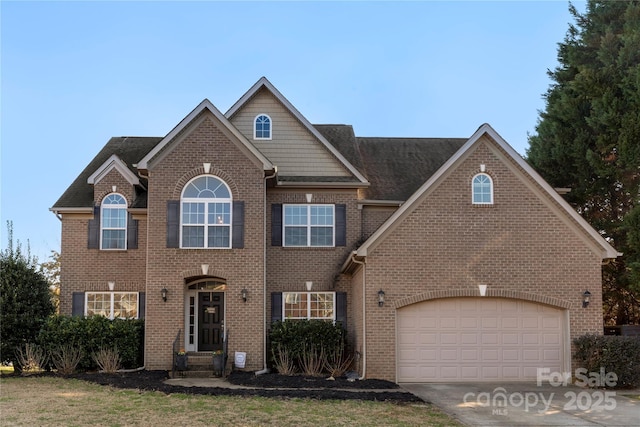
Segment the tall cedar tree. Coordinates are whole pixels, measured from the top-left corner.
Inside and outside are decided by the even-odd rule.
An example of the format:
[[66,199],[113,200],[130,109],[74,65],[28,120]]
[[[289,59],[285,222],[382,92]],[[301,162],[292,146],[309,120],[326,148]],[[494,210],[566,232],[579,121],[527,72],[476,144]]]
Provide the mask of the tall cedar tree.
[[53,314],[55,309],[51,297],[48,281],[38,267],[36,259],[22,253],[20,243],[14,249],[13,242],[12,224],[8,223],[8,230],[9,243],[7,249],[0,252],[0,362],[13,362],[15,369],[20,370],[15,352],[26,343],[36,343],[38,334],[42,326],[48,317]]
[[571,24],[563,43],[559,43],[558,55],[559,67],[548,73],[553,81],[545,96],[546,110],[541,112],[536,128],[536,134],[529,136],[528,162],[553,186],[572,188],[566,198],[590,224],[604,236],[623,256],[603,266],[603,283],[604,315],[606,324],[640,324],[640,1],[602,1],[590,0],[584,14],[580,14],[572,4],[569,8],[576,25]]

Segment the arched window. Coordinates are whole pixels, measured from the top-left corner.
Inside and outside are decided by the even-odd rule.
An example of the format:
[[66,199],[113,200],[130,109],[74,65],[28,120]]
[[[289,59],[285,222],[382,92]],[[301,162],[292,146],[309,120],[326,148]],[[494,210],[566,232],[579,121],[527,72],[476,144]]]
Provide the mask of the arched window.
[[493,184],[492,180],[490,176],[484,173],[481,173],[474,176],[472,182],[472,204],[493,204]]
[[254,139],[271,139],[271,119],[268,115],[264,114],[260,114],[255,118],[254,127]]
[[231,193],[227,185],[217,177],[207,175],[195,178],[184,187],[181,199],[181,248],[231,248],[231,226],[232,222],[231,215]]
[[101,219],[101,249],[111,249],[122,250],[126,249],[127,215],[127,203],[124,197],[119,194],[114,193],[108,195],[102,200],[100,217]]

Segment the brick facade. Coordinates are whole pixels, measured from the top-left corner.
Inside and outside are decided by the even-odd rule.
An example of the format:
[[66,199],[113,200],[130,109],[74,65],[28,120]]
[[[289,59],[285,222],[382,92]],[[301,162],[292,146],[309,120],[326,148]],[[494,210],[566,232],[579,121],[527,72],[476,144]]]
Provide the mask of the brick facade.
[[[148,160],[148,168],[143,170],[145,196],[142,207],[131,205],[140,201],[141,186],[135,187],[114,168],[92,185],[93,199],[78,207],[66,205],[58,210],[62,216],[61,275],[61,313],[71,315],[74,292],[107,291],[109,281],[115,281],[115,291],[145,292],[146,302],[145,365],[146,369],[171,369],[174,339],[180,332],[182,348],[188,327],[189,297],[197,294],[188,286],[205,278],[223,284],[225,305],[224,326],[229,335],[229,352],[247,352],[246,370],[260,370],[266,365],[266,335],[272,319],[271,295],[276,292],[305,291],[305,282],[313,281],[313,291],[345,292],[347,297],[347,328],[350,345],[356,353],[356,369],[368,377],[396,381],[397,316],[404,307],[435,299],[479,297],[478,284],[487,285],[487,296],[527,301],[559,308],[568,314],[568,340],[586,333],[602,333],[601,259],[614,256],[606,243],[586,231],[585,225],[567,213],[567,208],[498,141],[485,134],[463,152],[427,187],[421,189],[400,208],[395,200],[364,201],[363,183],[344,176],[349,169],[329,149],[314,147],[324,162],[336,162],[329,171],[342,171],[335,184],[327,184],[331,176],[324,175],[310,185],[274,183],[259,156],[246,145],[251,139],[250,119],[262,108],[277,107],[278,126],[293,122],[294,134],[280,127],[277,131],[290,136],[304,131],[306,125],[277,94],[270,96],[262,95],[247,104],[254,110],[236,113],[235,120],[244,133],[245,142],[215,111],[202,109]],[[167,247],[168,201],[179,201],[184,187],[194,178],[208,173],[226,182],[234,200],[244,202],[244,247],[225,249],[183,249]],[[299,248],[271,246],[273,204],[343,204],[346,208],[346,245],[326,248]],[[88,230],[94,209],[114,188],[126,198],[138,223],[138,248],[123,250],[88,249]],[[471,200],[471,180],[482,169],[493,179],[494,204],[474,205]],[[289,136],[290,150],[298,145],[307,147],[317,138],[309,133],[301,143]],[[591,304],[585,309],[581,306],[583,290],[592,292]],[[278,151],[277,141],[261,141],[275,157]],[[161,138],[141,140],[150,151]],[[386,292],[384,306],[378,307],[378,290]],[[161,296],[161,289],[167,289],[166,303]],[[247,292],[246,303],[240,296],[244,288]],[[357,251],[366,246],[365,256]]]

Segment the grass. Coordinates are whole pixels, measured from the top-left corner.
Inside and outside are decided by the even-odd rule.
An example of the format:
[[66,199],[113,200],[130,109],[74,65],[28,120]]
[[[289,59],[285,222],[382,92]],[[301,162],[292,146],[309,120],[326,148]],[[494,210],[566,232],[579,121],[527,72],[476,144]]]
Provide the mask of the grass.
[[381,402],[359,401],[337,401],[301,399],[282,399],[251,397],[201,396],[181,394],[166,395],[158,392],[144,392],[111,388],[76,380],[51,377],[2,377],[0,381],[0,412],[2,416],[2,426],[31,426],[36,425],[59,426],[156,426],[160,425],[219,426],[319,426],[461,426],[457,422],[431,405],[423,404],[404,405]]

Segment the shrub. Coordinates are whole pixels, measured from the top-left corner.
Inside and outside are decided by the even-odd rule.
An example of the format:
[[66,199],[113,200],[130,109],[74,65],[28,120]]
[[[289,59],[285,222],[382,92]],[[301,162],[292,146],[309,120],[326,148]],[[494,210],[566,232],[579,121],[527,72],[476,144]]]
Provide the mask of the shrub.
[[278,372],[284,375],[291,375],[295,374],[296,370],[293,360],[289,355],[288,350],[278,343],[277,348],[271,348],[274,366]]
[[[290,320],[282,322],[275,322],[272,326],[269,336],[274,365],[279,370],[282,361],[280,355],[285,354],[293,365],[293,371],[321,372],[325,359],[324,355],[331,354],[337,347],[346,348],[346,333],[342,326],[319,320]],[[314,367],[319,363],[320,368]]]
[[19,348],[16,355],[17,361],[19,365],[19,369],[23,375],[27,375],[31,373],[36,373],[41,371],[46,368],[48,358],[46,352],[34,344],[26,343],[23,348]]
[[104,348],[117,348],[121,359],[121,365],[127,369],[142,366],[143,360],[144,320],[128,319],[120,319],[110,320],[101,316],[88,317],[66,316],[53,316],[46,322],[39,335],[39,344],[51,354],[62,346],[68,344],[81,349],[82,356],[77,368],[84,370],[92,370],[98,367],[92,355]]
[[108,373],[115,373],[120,368],[121,360],[120,355],[117,349],[104,348],[100,350],[92,355],[93,359],[100,369],[102,371]]
[[584,335],[574,339],[576,350],[575,358],[580,368],[584,368],[589,372],[600,372],[600,368],[604,368],[605,373],[612,372],[616,374],[618,378],[616,388],[631,388],[640,386],[640,337],[620,336]]
[[51,356],[54,365],[60,375],[69,375],[75,372],[76,369],[83,356],[81,349],[73,345],[67,344],[59,347],[52,351]]

